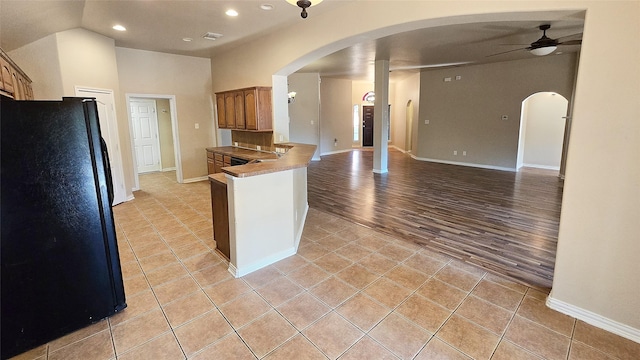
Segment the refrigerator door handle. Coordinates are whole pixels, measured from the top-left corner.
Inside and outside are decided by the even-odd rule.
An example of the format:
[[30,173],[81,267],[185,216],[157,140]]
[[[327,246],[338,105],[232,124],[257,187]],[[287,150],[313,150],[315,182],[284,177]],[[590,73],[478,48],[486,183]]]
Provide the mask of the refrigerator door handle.
[[108,152],[105,140],[101,136],[100,138],[101,146],[101,150],[103,157],[104,166],[107,183],[107,187],[109,202],[110,207],[113,203],[114,197],[114,193],[112,180],[112,176]]

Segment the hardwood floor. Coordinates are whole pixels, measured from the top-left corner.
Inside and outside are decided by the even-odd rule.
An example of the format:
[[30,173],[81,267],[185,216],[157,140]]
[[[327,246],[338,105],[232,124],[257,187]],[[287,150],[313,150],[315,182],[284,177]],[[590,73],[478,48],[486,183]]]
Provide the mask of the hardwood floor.
[[496,273],[504,275],[529,286],[547,289],[551,286],[554,268],[563,184],[555,171],[526,168],[516,173],[418,161],[398,151],[389,150],[389,174],[376,174],[372,172],[373,150],[355,150],[352,152],[323,156],[321,161],[311,163],[308,169],[308,193],[310,207],[331,213],[387,234],[420,244]]

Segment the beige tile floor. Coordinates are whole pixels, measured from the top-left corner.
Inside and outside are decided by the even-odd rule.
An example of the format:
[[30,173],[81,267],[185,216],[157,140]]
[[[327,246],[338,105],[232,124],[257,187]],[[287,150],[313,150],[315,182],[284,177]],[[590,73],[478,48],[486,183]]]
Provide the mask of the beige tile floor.
[[114,207],[128,307],[121,313],[21,355],[22,359],[338,359],[640,359],[640,345],[544,307],[545,293],[507,280],[412,244],[394,239],[313,209],[309,212],[298,254],[236,280],[228,273],[226,263],[213,251],[210,199],[208,182],[178,185],[172,172],[140,176],[142,191],[134,193],[137,199]]

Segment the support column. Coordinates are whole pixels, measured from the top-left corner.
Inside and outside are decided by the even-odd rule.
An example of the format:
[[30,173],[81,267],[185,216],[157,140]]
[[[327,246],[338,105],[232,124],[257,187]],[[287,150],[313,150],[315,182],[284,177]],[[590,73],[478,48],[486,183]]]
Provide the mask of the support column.
[[373,143],[374,147],[373,172],[382,174],[388,172],[388,138],[389,132],[388,128],[389,120],[389,60],[375,60],[375,78],[374,125],[374,136]]

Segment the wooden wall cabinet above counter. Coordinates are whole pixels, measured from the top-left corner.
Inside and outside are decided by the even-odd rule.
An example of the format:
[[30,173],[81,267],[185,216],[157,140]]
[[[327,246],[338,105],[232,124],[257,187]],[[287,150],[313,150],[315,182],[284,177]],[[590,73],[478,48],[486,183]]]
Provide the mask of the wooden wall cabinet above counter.
[[10,97],[16,100],[34,100],[31,82],[31,80],[9,57],[1,48],[0,50],[0,94]]
[[216,93],[216,102],[218,118],[218,125],[220,129],[229,129],[245,131],[272,131],[272,102],[271,87],[253,87]]

